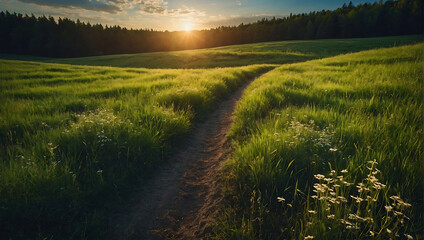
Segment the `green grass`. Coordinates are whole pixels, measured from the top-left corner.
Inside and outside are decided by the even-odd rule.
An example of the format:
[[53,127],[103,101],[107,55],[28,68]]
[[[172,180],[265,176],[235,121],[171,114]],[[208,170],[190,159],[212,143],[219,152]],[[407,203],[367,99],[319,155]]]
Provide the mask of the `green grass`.
[[223,99],[247,80],[274,67],[267,65],[255,65],[237,68],[219,68],[211,70],[157,70],[103,67],[90,67],[5,60],[0,60],[0,102],[0,183],[0,230],[3,236],[39,238],[100,238],[107,230],[106,216],[112,205],[119,203],[119,197],[134,184],[147,177],[190,130],[194,124],[205,117]]
[[[304,61],[373,48],[397,46],[423,40],[420,36],[412,36],[359,39],[275,42],[232,46],[211,49],[67,59],[47,59],[18,56],[22,60],[39,62],[0,60],[0,183],[0,238],[25,239],[98,239],[107,234],[107,217],[134,187],[153,175],[173,149],[179,148],[194,125],[206,118],[219,102],[249,79],[277,66],[258,63],[280,64]],[[328,175],[331,167],[339,172],[347,167],[346,180],[358,183],[367,175],[366,162],[376,159],[381,172],[380,181],[389,187],[371,193],[379,196],[378,204],[359,208],[350,201],[347,206],[330,208],[339,219],[345,219],[349,211],[369,209],[376,219],[383,219],[384,205],[390,202],[390,196],[397,194],[413,207],[404,211],[411,218],[402,229],[397,222],[388,221],[391,229],[416,236],[422,228],[422,168],[420,164],[422,157],[422,44],[345,55],[302,63],[283,65],[253,82],[238,105],[231,135],[235,149],[234,156],[226,163],[227,179],[226,192],[229,204],[217,230],[217,238],[248,238],[253,239],[300,238],[311,235],[321,238],[364,238],[363,233],[344,232],[340,224],[331,223],[326,217],[328,203],[311,199],[315,174]],[[355,194],[355,186],[347,187],[336,194]],[[277,201],[277,196],[286,198],[284,205]],[[316,217],[308,214],[308,210],[320,212]],[[78,65],[108,65],[117,67],[83,66]],[[377,231],[369,224],[362,229]],[[69,63],[77,65],[47,63],[42,61]],[[117,68],[130,66],[156,68]],[[199,69],[157,69],[172,68],[201,68]],[[0,58],[18,58],[4,55]]]
[[[422,238],[423,222],[422,173],[423,125],[423,44],[374,50],[301,63],[284,65],[264,75],[249,86],[237,107],[231,134],[235,150],[232,158],[226,162],[226,207],[216,231],[218,239],[303,239],[311,235],[318,239],[367,239],[373,234],[376,239],[392,239],[397,234],[406,239],[407,234],[417,239]],[[393,206],[389,213],[384,206]],[[353,197],[365,199],[359,203]],[[322,181],[320,173],[328,179]],[[336,177],[343,174],[343,181]],[[381,183],[387,185],[380,190]],[[341,201],[344,197],[348,202]]]
[[[281,64],[297,62],[338,55],[344,53],[354,52],[381,47],[389,47],[409,44],[423,40],[423,35],[412,35],[410,36],[404,36],[373,38],[312,40],[302,41],[293,41],[271,42],[228,46],[206,49],[178,51],[149,53],[113,55],[92,57],[57,59],[44,59],[40,58],[39,61],[70,64],[101,66],[130,67],[159,68],[205,68],[226,67],[245,66],[253,64]],[[25,57],[19,56],[4,55],[0,57],[13,59],[17,57],[23,61]],[[31,57],[28,60],[38,60]]]

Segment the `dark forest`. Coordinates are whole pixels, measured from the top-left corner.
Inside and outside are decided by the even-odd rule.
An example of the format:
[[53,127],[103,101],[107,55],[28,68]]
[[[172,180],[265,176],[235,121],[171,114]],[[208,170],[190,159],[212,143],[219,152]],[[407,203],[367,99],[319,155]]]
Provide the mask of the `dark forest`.
[[205,48],[228,45],[270,41],[289,40],[370,37],[415,34],[423,33],[423,0],[398,0],[359,5],[355,6],[351,3],[343,5],[342,7],[332,11],[325,11],[311,12],[307,14],[295,14],[282,18],[263,19],[254,23],[196,31],[187,32],[181,31],[177,32],[157,31],[145,29],[137,30],[123,28],[119,26],[106,26],[75,21],[65,18],[56,19],[44,16],[38,17],[6,12],[0,12],[0,53],[19,54],[49,57],[73,57],[147,52]]

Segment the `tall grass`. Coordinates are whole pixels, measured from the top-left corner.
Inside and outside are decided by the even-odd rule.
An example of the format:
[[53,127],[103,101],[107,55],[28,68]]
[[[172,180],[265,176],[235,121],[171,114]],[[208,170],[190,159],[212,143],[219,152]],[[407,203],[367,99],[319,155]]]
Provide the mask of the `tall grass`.
[[113,206],[119,203],[121,197],[132,185],[149,177],[178,143],[182,141],[195,123],[205,118],[223,98],[249,79],[274,67],[267,65],[259,65],[237,68],[223,68],[211,70],[158,70],[100,67],[85,67],[55,64],[0,60],[0,146],[0,238],[61,239],[67,238],[92,239],[100,238],[107,230],[107,217]]
[[[422,225],[421,180],[422,112],[422,50],[416,46],[378,50],[297,64],[284,65],[253,83],[238,106],[232,134],[236,150],[233,157],[227,164],[227,194],[230,205],[222,222],[218,238],[294,238],[335,236],[351,238],[361,233],[345,233],[341,230],[344,225],[334,225],[334,232],[329,234],[326,212],[328,203],[312,198],[317,174],[330,178],[333,170],[338,174],[345,169],[344,177],[350,184],[338,196],[346,194],[357,196],[356,185],[367,182],[368,162],[376,159],[381,175],[378,182],[386,185],[371,217],[384,219],[383,213],[393,214],[395,210],[410,218],[401,229],[395,220],[379,225],[398,233],[417,237]],[[220,101],[248,79],[276,67],[269,65],[253,65],[244,67],[188,70],[93,67],[47,63],[0,60],[0,212],[0,238],[60,239],[67,238],[86,239],[101,238],[107,230],[107,216],[133,186],[150,177],[174,148],[178,148],[195,124],[205,119]],[[93,58],[36,60],[92,65],[104,65],[164,68],[207,68],[219,66],[238,66],[256,63],[283,63],[296,62],[377,47],[399,45],[419,41],[423,36],[403,36],[386,38],[275,42],[178,52],[107,56]],[[411,208],[397,209],[399,201],[412,204]],[[339,220],[349,221],[349,215],[337,214]],[[350,209],[359,209],[346,195]],[[316,218],[309,211],[323,212]],[[384,210],[394,202],[391,213]],[[368,230],[377,231],[367,225]]]
[[373,50],[296,64],[284,65],[259,78],[249,86],[237,107],[231,135],[234,142],[235,151],[232,158],[226,162],[226,208],[217,229],[217,238],[270,239],[365,239],[369,238],[386,239],[398,236],[405,238],[422,238],[423,214],[422,196],[423,100],[422,86],[423,68],[423,55],[422,44]]

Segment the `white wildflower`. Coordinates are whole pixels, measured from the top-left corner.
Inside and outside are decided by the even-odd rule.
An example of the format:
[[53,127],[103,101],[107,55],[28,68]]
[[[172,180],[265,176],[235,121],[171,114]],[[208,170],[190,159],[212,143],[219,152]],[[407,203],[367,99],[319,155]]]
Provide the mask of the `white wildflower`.
[[373,164],[377,164],[379,163],[375,160],[377,159],[373,159],[373,161],[368,161],[368,163]]
[[318,174],[314,175],[315,178],[319,180],[321,180],[325,178],[325,176],[320,174]]
[[386,211],[389,212],[392,210],[392,206],[385,206]]
[[403,213],[398,211],[394,211],[394,215],[397,216],[402,216],[403,214]]
[[402,199],[398,196],[392,196],[389,198],[395,201],[401,200]]
[[355,199],[357,203],[359,203],[363,201],[365,199],[359,198],[361,197],[356,197],[352,195],[349,196],[354,199]]
[[414,239],[411,235],[407,234],[404,234],[405,237],[408,237],[406,238],[410,240]]

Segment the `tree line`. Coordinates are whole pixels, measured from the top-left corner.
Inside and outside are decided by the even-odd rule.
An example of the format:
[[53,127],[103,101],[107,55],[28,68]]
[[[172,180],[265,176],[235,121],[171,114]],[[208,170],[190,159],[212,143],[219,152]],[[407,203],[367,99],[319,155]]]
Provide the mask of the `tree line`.
[[242,24],[235,26],[224,26],[206,30],[193,31],[189,33],[182,31],[173,32],[144,29],[137,30],[124,28],[117,26],[104,26],[100,24],[93,24],[62,18],[56,19],[44,16],[36,17],[16,13],[0,12],[0,53],[22,54],[49,57],[72,57],[127,53],[135,53],[203,48],[237,44],[284,40],[298,40],[332,38],[376,37],[381,36],[417,34],[423,34],[423,0],[390,0],[373,3],[366,3],[355,6],[351,2],[333,11],[328,10],[316,11],[305,14],[292,14],[283,18],[262,19],[254,23]]

